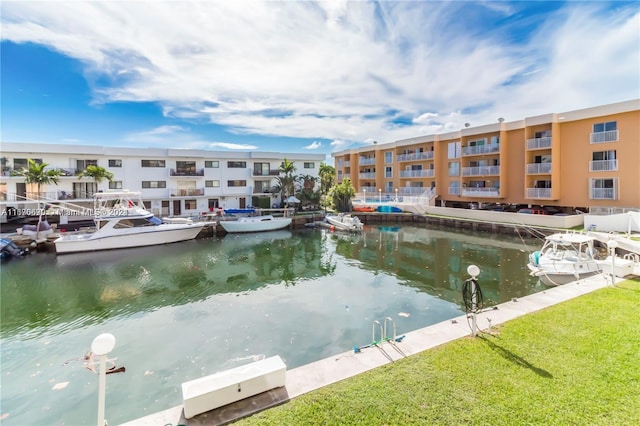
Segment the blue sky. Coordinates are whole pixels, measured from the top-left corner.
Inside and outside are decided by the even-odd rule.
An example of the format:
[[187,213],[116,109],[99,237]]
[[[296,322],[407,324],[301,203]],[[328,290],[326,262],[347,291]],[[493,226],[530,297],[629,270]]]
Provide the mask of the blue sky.
[[493,123],[500,117],[510,120],[640,98],[640,4],[636,2],[481,2],[383,1],[265,2],[255,1],[162,2],[90,1],[55,2],[3,1],[1,5],[1,141],[6,142],[36,142],[141,147],[193,148],[219,150],[302,152],[326,154],[369,144],[457,130],[467,122],[473,126]]

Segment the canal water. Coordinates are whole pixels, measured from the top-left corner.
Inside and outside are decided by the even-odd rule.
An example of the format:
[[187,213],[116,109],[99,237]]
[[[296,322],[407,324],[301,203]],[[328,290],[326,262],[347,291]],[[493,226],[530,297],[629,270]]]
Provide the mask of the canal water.
[[125,366],[126,372],[107,375],[106,418],[114,426],[182,403],[181,382],[280,354],[289,369],[370,343],[373,321],[392,317],[399,335],[458,316],[463,312],[461,293],[468,265],[477,264],[481,270],[479,281],[487,306],[543,290],[526,271],[528,248],[520,238],[461,230],[413,226],[366,226],[362,235],[344,235],[320,229],[227,236],[154,247],[73,255],[37,254],[3,263],[1,270],[1,388],[1,419],[3,425],[92,425],[97,419],[98,375],[88,369],[84,359],[95,337],[108,331],[116,337],[116,345],[110,356],[117,367]]

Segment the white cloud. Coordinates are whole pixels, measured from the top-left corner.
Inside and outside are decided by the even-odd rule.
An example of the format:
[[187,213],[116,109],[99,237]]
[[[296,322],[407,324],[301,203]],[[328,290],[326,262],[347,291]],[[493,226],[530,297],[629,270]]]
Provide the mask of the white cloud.
[[317,141],[315,141],[310,144],[304,147],[304,149],[313,150],[319,149],[322,145],[322,143]]
[[258,147],[253,145],[244,144],[240,144],[221,142],[213,142],[206,145],[211,148],[222,148],[232,150],[254,150],[258,149]]
[[[42,43],[82,62],[96,102],[147,101],[160,103],[166,115],[185,120],[207,120],[239,134],[255,134],[331,140],[333,150],[375,139],[380,143],[461,128],[466,121],[475,126],[493,122],[501,115],[508,121],[554,111],[558,112],[639,97],[640,50],[638,32],[640,17],[637,4],[615,7],[605,3],[572,2],[550,14],[535,16],[541,23],[532,35],[522,34],[517,15],[527,3],[419,2],[377,2],[330,1],[316,2],[105,2],[2,2],[2,40]],[[188,137],[188,129],[170,126],[127,136],[158,143],[179,134],[185,144],[208,144],[199,138]],[[227,149],[254,149],[246,145],[230,144]],[[392,121],[404,116],[403,124]]]

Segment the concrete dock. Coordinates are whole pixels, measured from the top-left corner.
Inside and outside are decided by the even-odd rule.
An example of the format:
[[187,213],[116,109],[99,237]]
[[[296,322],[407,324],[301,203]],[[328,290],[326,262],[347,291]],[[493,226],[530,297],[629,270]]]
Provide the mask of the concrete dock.
[[[472,334],[469,319],[464,315],[453,319],[407,333],[399,342],[386,341],[376,346],[365,348],[358,352],[352,350],[286,371],[286,387],[266,392],[199,415],[189,419],[184,418],[182,405],[125,423],[124,426],[165,425],[218,425],[228,423],[285,402],[298,396],[378,367]],[[490,326],[495,326],[516,318],[612,285],[610,276],[600,274],[561,286],[547,289],[519,299],[515,299],[488,309],[477,315],[478,328],[486,331]]]

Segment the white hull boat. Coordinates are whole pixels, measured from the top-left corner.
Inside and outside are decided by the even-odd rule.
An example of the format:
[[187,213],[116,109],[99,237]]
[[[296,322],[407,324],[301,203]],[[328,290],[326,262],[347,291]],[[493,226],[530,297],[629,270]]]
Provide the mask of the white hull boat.
[[221,221],[220,224],[227,233],[237,233],[260,232],[283,229],[290,226],[292,219],[290,218],[277,218],[270,215],[263,215],[265,216],[246,217],[242,217],[237,220],[229,221]]
[[[204,223],[194,223],[189,219],[184,219],[170,223],[165,223],[146,210],[139,199],[140,193],[126,192],[117,192],[97,193],[94,197],[94,219],[96,230],[90,233],[66,234],[59,237],[54,242],[57,254],[140,247],[172,243],[194,239],[203,228]],[[138,196],[138,200],[133,199]]]
[[336,230],[351,232],[362,232],[363,228],[363,224],[362,223],[357,216],[352,216],[348,214],[341,214],[337,215],[330,215],[325,217],[325,221],[332,227]]
[[540,250],[530,254],[528,266],[532,276],[539,278],[542,283],[548,286],[562,285],[583,278],[600,273],[602,269],[594,245],[595,238],[588,235],[577,233],[558,233],[546,237],[543,246]]

